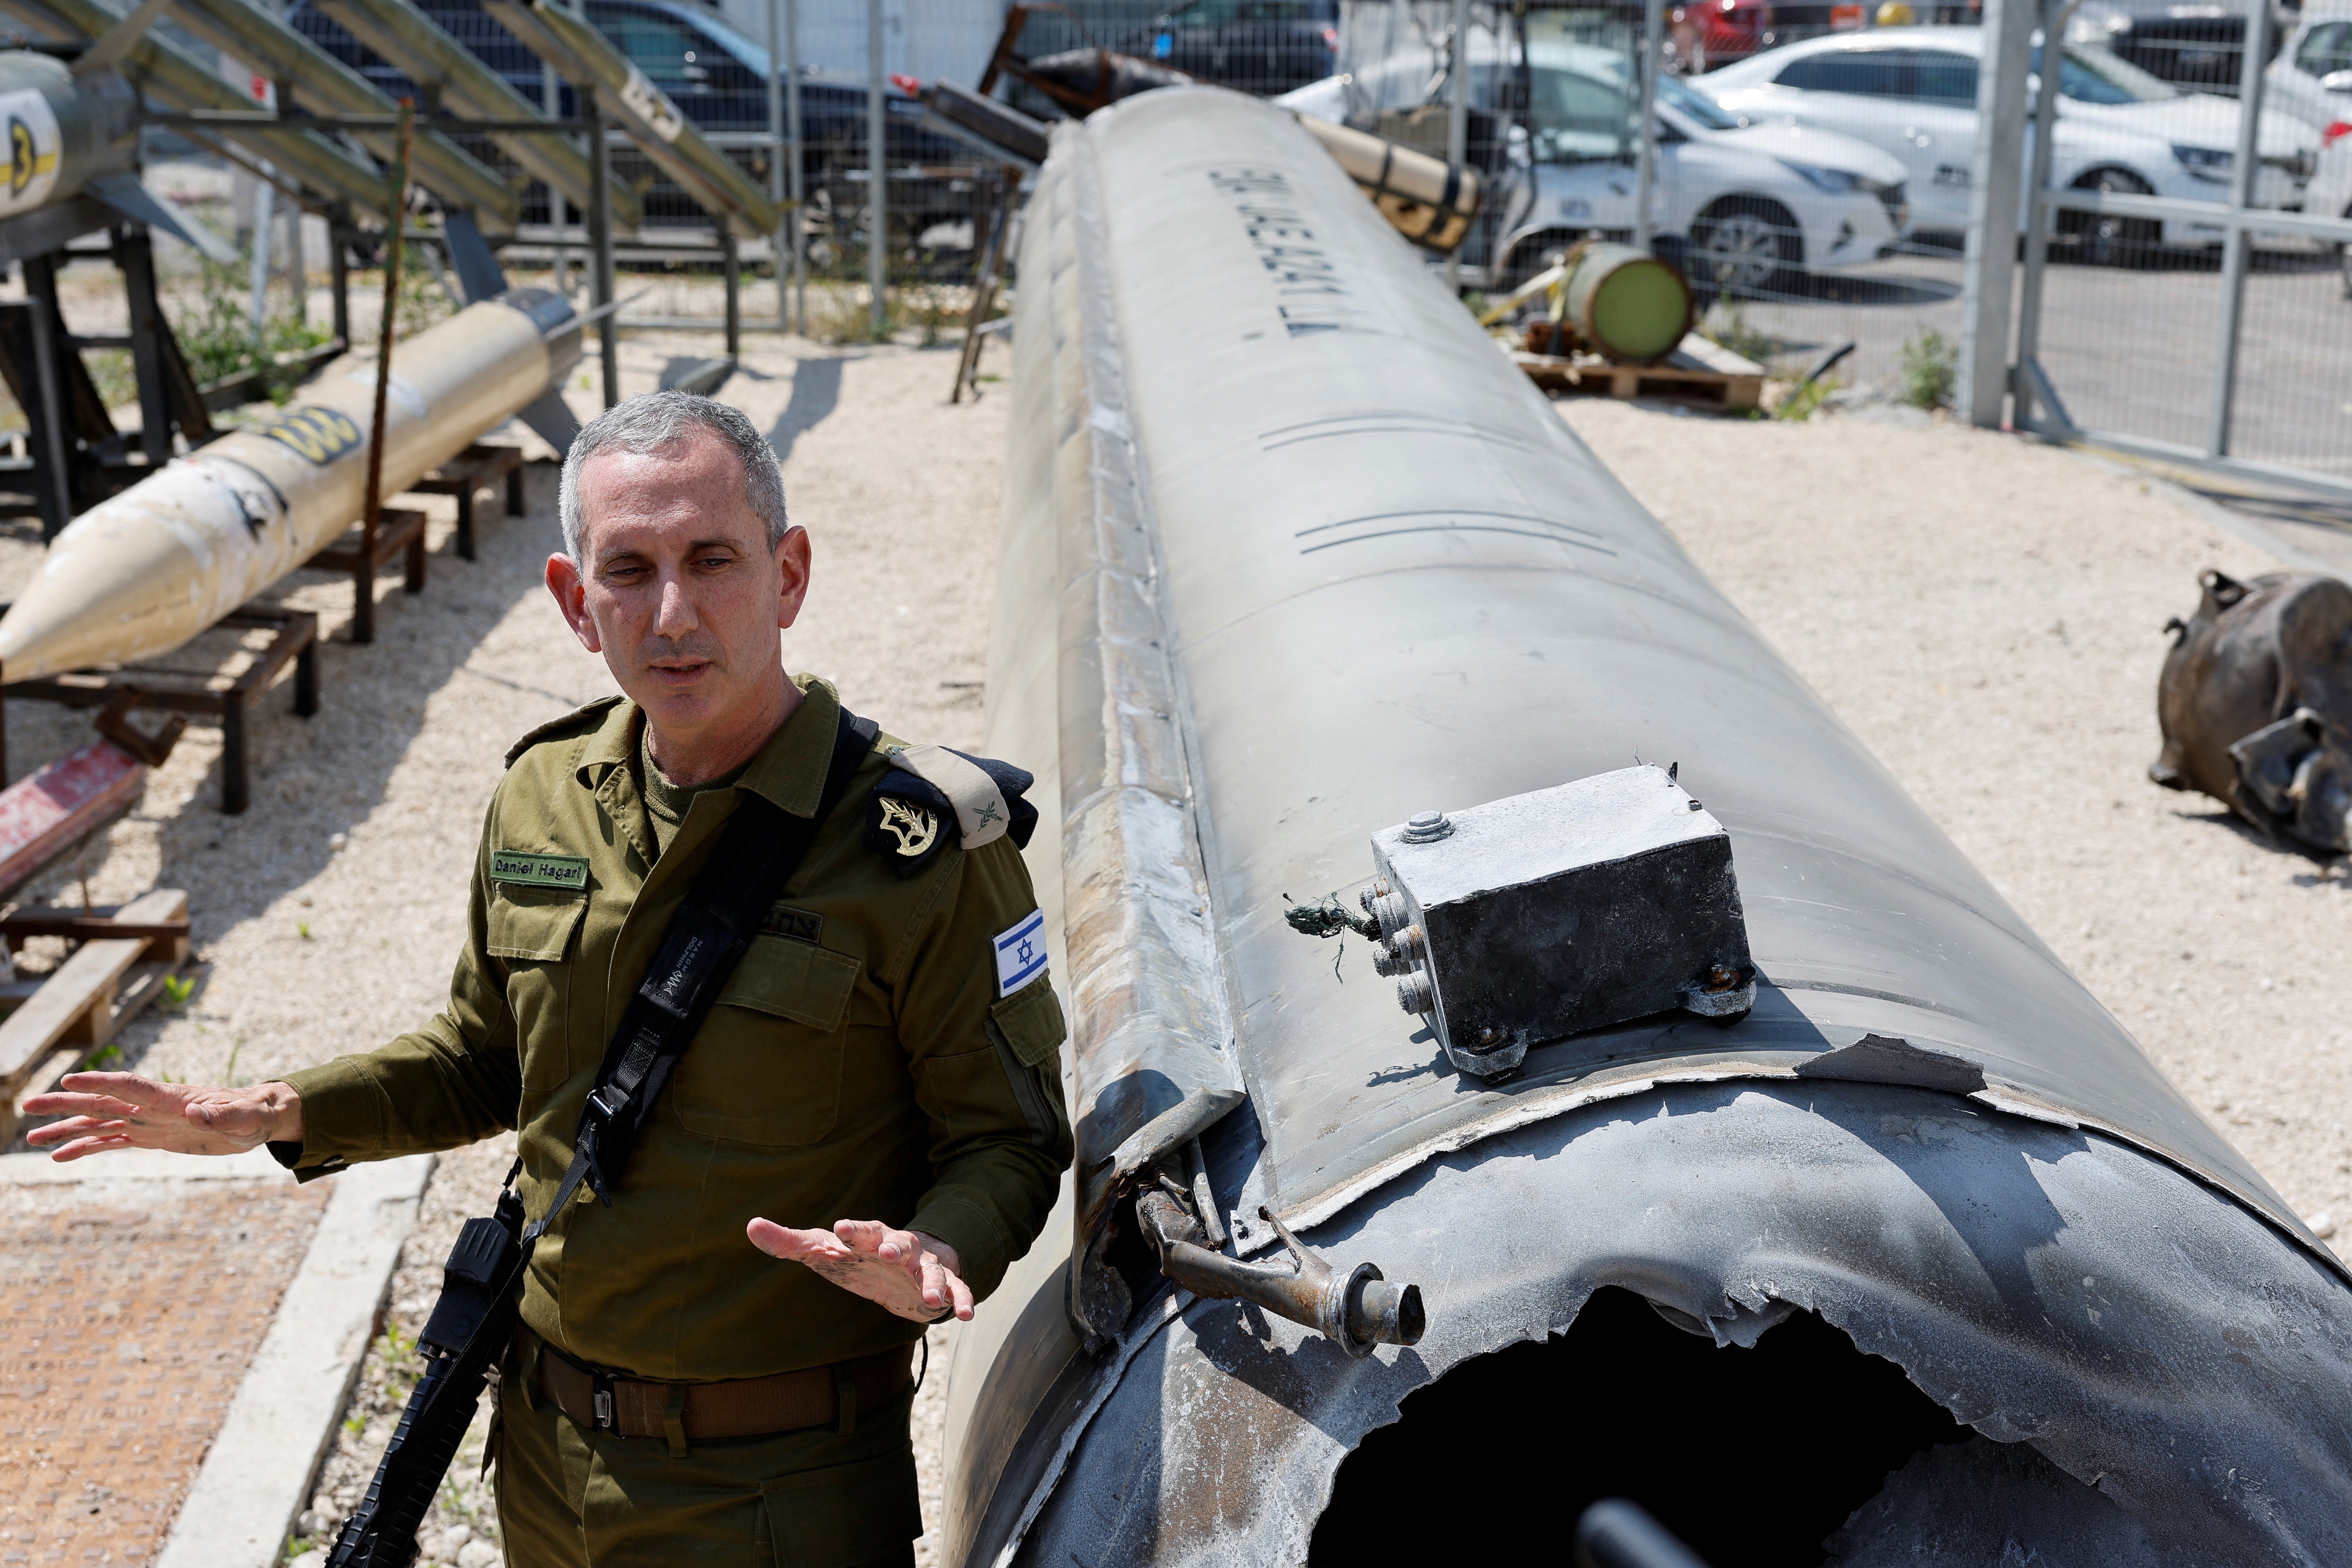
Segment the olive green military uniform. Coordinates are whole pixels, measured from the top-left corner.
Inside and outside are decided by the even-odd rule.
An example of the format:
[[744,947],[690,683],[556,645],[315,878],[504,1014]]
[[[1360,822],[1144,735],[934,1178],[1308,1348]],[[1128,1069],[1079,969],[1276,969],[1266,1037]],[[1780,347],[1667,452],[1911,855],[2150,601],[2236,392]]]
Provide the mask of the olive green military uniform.
[[[584,1189],[536,1247],[520,1310],[529,1330],[575,1361],[638,1379],[688,1384],[752,1377],[869,1356],[919,1338],[919,1326],[750,1246],[744,1226],[755,1215],[796,1228],[867,1217],[929,1233],[953,1244],[975,1296],[986,1296],[1041,1228],[1071,1151],[1057,1058],[1064,1020],[1043,973],[1006,990],[994,943],[1036,907],[1025,868],[1010,838],[945,850],[908,878],[861,837],[866,797],[888,768],[887,737],[865,761],[688,1048],[606,1208]],[[520,1128],[520,1194],[531,1216],[542,1214],[571,1157],[574,1127],[614,1029],[692,880],[743,791],[805,817],[817,807],[838,721],[839,700],[824,682],[804,681],[805,700],[734,781],[692,793],[644,789],[640,710],[616,698],[529,736],[491,801],[472,886],[467,941],[443,1014],[379,1050],[293,1074],[306,1124],[297,1172],[462,1144]],[[886,1408],[843,1413],[833,1427],[690,1445],[603,1433],[555,1411],[511,1358],[496,1454],[509,1561],[527,1563],[779,1563],[828,1568],[901,1556],[919,1530],[904,1396]]]

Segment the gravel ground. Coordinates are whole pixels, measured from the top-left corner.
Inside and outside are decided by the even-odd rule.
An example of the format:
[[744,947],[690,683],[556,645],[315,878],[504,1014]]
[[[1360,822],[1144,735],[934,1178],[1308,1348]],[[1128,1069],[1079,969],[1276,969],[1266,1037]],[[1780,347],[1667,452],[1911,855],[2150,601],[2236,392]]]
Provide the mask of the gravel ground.
[[1941,421],[1843,414],[1800,424],[1698,418],[1603,399],[1563,399],[1559,411],[1874,752],[2174,1079],[2324,1237],[2352,1213],[2352,1143],[2346,1128],[2352,1010],[2352,879],[2266,844],[2210,799],[2158,789],[2145,775],[2159,747],[2154,697],[2169,616],[2191,614],[2204,567],[2242,576],[2284,565],[2171,490],[2068,452]]
[[[194,728],[87,867],[91,898],[112,902],[161,884],[187,889],[204,981],[181,1016],[142,1018],[120,1040],[123,1062],[181,1079],[255,1081],[343,1051],[371,1048],[436,1010],[457,949],[479,819],[512,738],[612,689],[601,661],[575,644],[541,586],[541,563],[555,542],[555,468],[529,469],[530,516],[509,521],[487,496],[480,504],[480,560],[467,564],[447,552],[455,502],[428,497],[436,525],[428,589],[417,599],[381,587],[376,644],[349,644],[349,580],[300,573],[276,596],[323,615],[320,714],[295,719],[285,686],[271,694],[251,730],[255,805],[239,819],[217,813],[217,731]],[[948,405],[954,352],[873,345],[839,354],[800,340],[749,335],[744,367],[724,390],[782,448],[789,504],[814,538],[816,589],[786,645],[789,664],[835,679],[848,704],[903,735],[968,748],[978,744],[1006,397]],[[505,1140],[443,1156],[392,1293],[394,1310],[322,1480],[313,1531],[356,1501],[406,1390],[405,1352],[437,1289],[439,1263],[464,1216],[487,1211],[512,1150]],[[426,1535],[427,1561],[476,1566],[496,1532],[473,1463],[461,1458]],[[16,774],[90,738],[87,716],[19,701],[7,715]],[[624,395],[652,389],[666,365],[716,352],[708,337],[650,333],[624,340]],[[37,550],[21,538],[0,540],[0,597],[29,575]],[[935,1433],[944,1383],[943,1333],[922,1396],[925,1429]],[[173,662],[238,658],[230,636],[216,634]],[[936,1496],[936,1438],[923,1446],[926,1497]],[[70,873],[36,893],[79,899]],[[592,413],[593,396],[574,385],[574,405]]]

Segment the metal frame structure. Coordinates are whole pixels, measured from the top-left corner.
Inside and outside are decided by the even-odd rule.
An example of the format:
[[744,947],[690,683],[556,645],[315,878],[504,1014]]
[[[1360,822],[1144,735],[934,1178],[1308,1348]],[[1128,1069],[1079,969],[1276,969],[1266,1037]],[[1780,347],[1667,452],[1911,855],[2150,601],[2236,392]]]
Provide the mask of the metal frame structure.
[[[1985,26],[1993,43],[1979,79],[1976,188],[1969,227],[1959,406],[1979,426],[2001,428],[2005,394],[2011,426],[2055,442],[2087,446],[2229,476],[2352,500],[2352,479],[2239,457],[2231,452],[2245,282],[2256,232],[2352,243],[2352,221],[2252,206],[2272,17],[2265,0],[2249,0],[2239,88],[2240,121],[2229,202],[2208,202],[2091,190],[2050,188],[2057,92],[2042,93],[2032,106],[2032,168],[2018,179],[2025,148],[2032,32],[2061,38],[2080,0],[1987,0]],[[2050,239],[2062,212],[2189,222],[2219,227],[2225,233],[2205,439],[2196,447],[2077,424],[2039,358]],[[2013,284],[2017,301],[2013,354],[2008,312]]]

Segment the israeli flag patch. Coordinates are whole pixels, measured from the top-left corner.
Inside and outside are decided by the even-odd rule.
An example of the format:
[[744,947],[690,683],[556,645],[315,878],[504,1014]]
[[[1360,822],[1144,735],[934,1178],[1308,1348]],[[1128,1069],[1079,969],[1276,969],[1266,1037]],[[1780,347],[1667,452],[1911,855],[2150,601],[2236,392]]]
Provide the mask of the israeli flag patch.
[[1048,964],[1042,910],[1034,910],[994,940],[995,956],[1000,998],[1010,995],[1041,973]]

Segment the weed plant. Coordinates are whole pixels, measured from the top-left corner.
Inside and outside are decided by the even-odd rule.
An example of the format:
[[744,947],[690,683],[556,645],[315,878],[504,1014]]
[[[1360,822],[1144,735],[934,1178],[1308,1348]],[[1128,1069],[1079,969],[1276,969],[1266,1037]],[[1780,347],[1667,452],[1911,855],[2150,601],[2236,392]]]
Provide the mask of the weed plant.
[[1950,405],[1957,384],[1957,344],[1931,329],[1906,340],[1897,355],[1903,403],[1926,410]]

